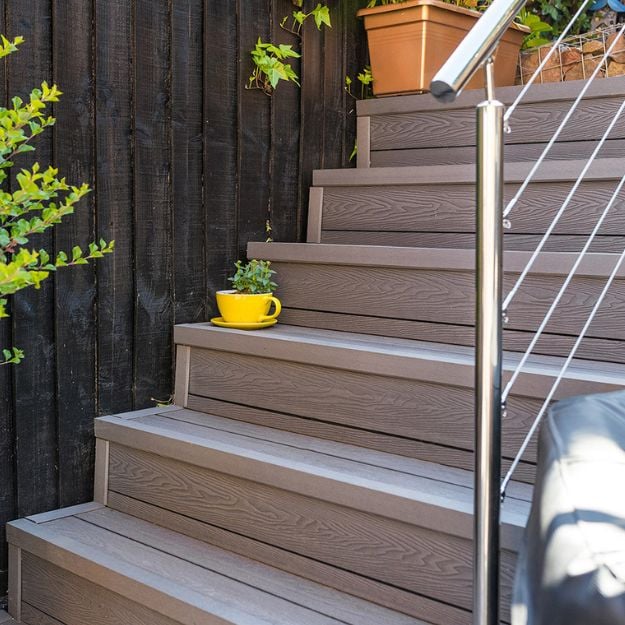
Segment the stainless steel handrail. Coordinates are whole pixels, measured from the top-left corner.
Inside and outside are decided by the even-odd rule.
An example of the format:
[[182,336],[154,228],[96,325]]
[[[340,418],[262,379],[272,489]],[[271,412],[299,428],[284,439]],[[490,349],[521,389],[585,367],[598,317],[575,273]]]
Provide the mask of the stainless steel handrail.
[[430,91],[434,97],[443,102],[453,102],[477,70],[492,56],[501,38],[520,10],[524,7],[526,0],[495,0],[488,8],[435,76],[430,86]]
[[501,477],[502,367],[502,316],[503,192],[504,105],[494,99],[494,77],[493,60],[489,59],[485,66],[486,100],[477,106],[477,236],[476,255],[477,279],[476,300],[475,451],[474,502],[473,619],[474,625],[499,625],[499,536],[500,514],[499,487]]
[[[507,212],[503,208],[503,144],[504,124],[511,114],[504,114],[504,105],[495,99],[494,88],[493,56],[502,36],[525,4],[525,0],[495,0],[436,75],[430,85],[431,95],[443,102],[453,102],[478,69],[484,65],[486,81],[486,100],[477,106],[477,168],[476,313],[476,442],[474,488],[474,556],[473,625],[499,625],[498,609],[500,500],[513,471],[573,358],[612,281],[625,259],[624,252],[564,365],[514,463],[511,471],[507,473],[501,492],[498,487],[501,476],[501,435],[502,415],[509,387],[502,391],[502,328],[505,311],[502,305],[502,229]],[[590,0],[582,0],[582,4],[554,47],[558,45]],[[536,165],[537,169],[561,131],[561,126]],[[547,61],[545,59],[529,82],[534,82]],[[601,226],[601,220],[584,249],[589,249],[593,237]],[[514,103],[513,109],[527,91],[527,86]],[[580,94],[573,110],[586,91],[587,87]],[[573,112],[569,112],[563,121],[564,126]],[[588,167],[597,154],[593,152]],[[547,236],[555,226],[555,222],[548,231]],[[595,152],[601,150],[601,142]]]
[[504,105],[495,99],[493,55],[501,38],[526,0],[495,0],[433,79],[430,87],[432,94],[443,102],[453,101],[480,67],[485,67],[486,100],[477,107],[477,231],[476,254],[477,275],[476,292],[476,405],[474,498],[473,625],[499,625],[499,549],[502,405],[502,309],[503,187]]

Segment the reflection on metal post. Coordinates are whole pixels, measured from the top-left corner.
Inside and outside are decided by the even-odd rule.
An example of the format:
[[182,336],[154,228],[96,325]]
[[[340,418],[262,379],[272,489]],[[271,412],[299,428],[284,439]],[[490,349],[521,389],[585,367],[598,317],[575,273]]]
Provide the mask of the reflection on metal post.
[[499,625],[499,537],[501,460],[500,462],[502,408],[501,404],[502,350],[502,277],[503,165],[503,127],[504,105],[494,99],[493,64],[490,58],[485,65],[487,100],[477,107],[477,266],[476,303],[477,307],[476,342],[476,420],[474,564],[474,588],[473,619],[474,625]]

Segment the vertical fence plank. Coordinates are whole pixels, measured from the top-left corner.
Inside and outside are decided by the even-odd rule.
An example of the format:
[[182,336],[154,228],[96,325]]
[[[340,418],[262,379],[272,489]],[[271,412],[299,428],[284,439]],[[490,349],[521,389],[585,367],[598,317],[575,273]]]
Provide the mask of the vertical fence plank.
[[173,317],[172,294],[172,222],[170,176],[171,161],[170,146],[170,80],[171,0],[135,0],[135,97],[134,108],[135,130],[135,214],[134,218],[136,290],[135,325],[135,376],[136,406],[141,407],[152,405],[154,399],[166,400],[172,391],[172,333]]
[[95,0],[96,155],[96,196],[98,234],[108,241],[116,240],[115,253],[96,265],[98,282],[98,371],[97,376],[98,414],[108,414],[132,409],[134,394],[133,363],[134,291],[135,277],[133,251],[133,182],[132,139],[133,58],[132,53],[132,3],[127,0]]
[[[92,491],[88,483],[92,480],[93,450],[93,419],[96,413],[95,366],[96,334],[95,311],[96,287],[94,266],[88,265],[59,272],[55,277],[56,312],[58,437],[59,457],[59,505],[68,506],[90,500]],[[92,77],[92,4],[79,0],[54,0],[54,17],[53,50],[55,81],[64,93],[55,111],[58,123],[54,135],[55,164],[71,184],[94,183],[93,139],[94,135],[94,87]],[[78,204],[74,215],[55,228],[56,248],[71,252],[72,245],[77,244],[84,248],[95,236],[94,219],[95,204],[93,192]]]
[[206,0],[204,23],[204,151],[203,168],[206,229],[206,267],[208,287],[208,307],[211,314],[215,315],[214,292],[227,287],[226,276],[231,273],[233,264],[238,256],[237,155],[237,102],[240,91],[238,76],[237,19],[237,3],[217,0]]
[[174,226],[174,261],[175,323],[186,323],[204,320],[206,300],[206,271],[204,263],[204,229],[205,225],[202,190],[203,122],[202,94],[203,78],[202,42],[203,30],[203,0],[174,0],[172,14],[172,83],[171,87],[172,109],[171,147],[172,151],[172,175]]
[[[241,90],[238,101],[239,117],[238,123],[239,137],[239,176],[238,183],[239,191],[238,206],[239,258],[245,258],[246,246],[249,241],[265,240],[265,223],[269,216],[270,197],[269,193],[271,134],[270,98],[259,90]],[[251,4],[246,0],[236,0],[239,4],[239,36],[240,72],[238,80],[240,85],[246,85],[252,66],[249,53],[259,37],[266,42],[270,34],[271,0],[259,1]]]
[[[295,84],[284,84],[279,86],[271,101],[271,197],[270,220],[272,228],[271,238],[276,241],[298,241],[298,224],[302,219],[300,214],[302,209],[299,199],[299,155],[300,133],[300,90]],[[283,18],[292,14],[294,7],[290,0],[273,0],[272,42],[291,44],[297,51],[301,48],[299,39],[285,31],[280,25]],[[298,59],[292,59],[291,64],[299,75],[301,71]]]
[[319,31],[309,23],[303,32],[302,51],[303,60],[301,74],[301,133],[300,156],[300,203],[305,207],[298,225],[298,239],[305,240],[308,190],[312,182],[312,171],[323,166],[323,133],[320,128],[324,118],[324,68],[325,58],[323,44],[323,31]]
[[[326,37],[310,23],[305,27],[300,72],[302,88],[281,84],[272,101],[260,92],[243,89],[251,68],[249,52],[259,36],[289,42],[290,36],[279,28],[279,20],[294,9],[290,0],[5,0],[0,11],[0,30],[11,36],[24,35],[27,43],[9,61],[5,81],[0,67],[0,95],[27,95],[32,87],[55,76],[65,93],[55,111],[59,119],[53,143],[50,131],[38,140],[36,157],[42,164],[57,163],[71,182],[94,182],[95,192],[56,235],[59,248],[97,236],[116,240],[116,251],[91,268],[70,270],[38,291],[25,291],[14,298],[11,322],[0,324],[1,345],[14,344],[27,350],[27,361],[18,367],[0,369],[0,533],[6,520],[84,499],[91,490],[91,415],[125,411],[151,404],[151,397],[166,398],[172,387],[171,327],[174,321],[195,321],[214,313],[213,290],[225,287],[234,261],[244,253],[247,240],[265,238],[264,222],[271,213],[276,241],[303,240],[308,189],[313,168],[336,164],[351,151],[352,125],[341,102],[344,71],[353,75],[364,63],[365,48],[361,25],[352,17],[359,0],[344,0],[340,17],[333,4],[334,29]],[[0,534],[0,596],[6,587],[6,551]],[[53,234],[31,242],[53,250]]]
[[[344,14],[342,34],[343,38],[343,72],[354,80],[359,72],[367,65],[367,52],[366,37],[362,20],[356,17],[357,9],[363,5],[359,0],[343,0],[341,7]],[[344,142],[343,147],[343,166],[356,166],[356,160],[349,162],[349,158],[353,150],[356,139],[356,102],[345,93],[344,109],[346,113],[346,123],[343,135]],[[360,84],[354,83],[353,94],[360,98]]]
[[[7,563],[8,553],[6,541],[5,523],[13,518],[15,514],[14,461],[14,433],[13,410],[12,366],[1,366],[0,371],[0,596],[4,594],[7,584]],[[0,350],[8,348],[12,343],[11,321],[3,318],[0,322]],[[7,106],[7,93],[6,89],[7,69],[6,59],[0,62],[0,106]],[[6,16],[6,5],[0,9],[0,33],[7,33]]]
[[[323,101],[324,113],[322,122],[323,136],[323,168],[338,168],[343,165],[342,158],[343,147],[346,124],[346,115],[344,82],[345,78],[344,53],[344,41],[345,13],[343,9],[343,2],[330,8],[333,27],[324,30],[324,57],[326,61],[323,67],[324,92],[325,96]],[[314,63],[318,59],[307,59],[307,63]]]
[[[53,279],[46,280],[40,290],[28,289],[14,296],[12,303],[13,343],[26,351],[26,361],[14,368],[15,410],[17,512],[20,517],[56,507],[58,499],[57,421],[55,387],[55,367],[54,296]],[[47,0],[27,4],[21,0],[6,0],[8,20],[7,29],[10,36],[23,35],[26,41],[19,52],[9,57],[8,90],[11,95],[27,96],[32,88],[52,78],[51,32],[52,16],[51,3]],[[49,130],[34,143],[37,149],[34,157],[45,167],[52,161],[51,133]],[[32,245],[53,251],[53,235],[47,235],[32,238]],[[33,154],[27,154],[24,159],[16,160],[16,167],[32,162]]]

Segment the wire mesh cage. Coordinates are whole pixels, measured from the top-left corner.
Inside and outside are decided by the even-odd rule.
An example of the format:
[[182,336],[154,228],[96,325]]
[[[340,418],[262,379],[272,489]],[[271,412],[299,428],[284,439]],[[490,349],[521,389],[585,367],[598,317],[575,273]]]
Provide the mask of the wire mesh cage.
[[[623,24],[616,24],[610,26],[566,38],[547,62],[537,78],[536,83],[544,83],[585,79],[590,77],[600,65],[596,78],[620,76],[625,75],[625,38],[618,34]],[[529,80],[554,45],[548,44],[543,46],[522,51],[520,55],[517,76],[517,84],[523,85]],[[608,50],[616,39],[618,40],[608,56]]]

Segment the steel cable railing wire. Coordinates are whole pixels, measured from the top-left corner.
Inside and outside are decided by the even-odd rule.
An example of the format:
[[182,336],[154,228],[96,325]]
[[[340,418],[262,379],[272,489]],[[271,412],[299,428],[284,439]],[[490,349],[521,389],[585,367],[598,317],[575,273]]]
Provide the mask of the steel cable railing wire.
[[619,182],[607,205],[568,274],[566,279],[535,334],[515,369],[502,394],[502,402],[506,401],[517,379],[524,368],[537,343],[561,300],[570,283],[574,277],[585,256],[604,222],[619,196],[625,184],[625,174]]
[[510,467],[501,485],[501,494],[504,498],[509,483],[540,423],[573,359],[578,349],[607,294],[625,261],[625,249],[618,260],[595,304],[589,317],[576,340],[572,349],[542,405],[532,425]]
[[550,49],[541,62],[533,74],[523,88],[514,101],[508,108],[504,116],[504,122],[507,123],[515,110],[551,58],[559,50],[559,46],[566,37],[577,20],[588,6],[594,1],[592,0],[585,0],[580,6],[571,20],[559,36],[553,43]]
[[516,282],[504,300],[502,307],[504,311],[507,311],[511,303],[524,281],[564,213],[568,207],[578,189],[614,127],[625,109],[625,99],[617,111],[582,170],[560,208],[552,221]]
[[[575,356],[611,286],[625,260],[625,250],[618,260],[605,286],[592,309],[590,314],[554,382],[501,484],[501,496],[505,496],[507,487],[514,474]],[[570,270],[564,282],[522,357],[515,368],[502,393],[502,403],[506,402],[517,379],[524,369],[533,351],[590,248],[605,220],[615,204],[625,184],[625,174],[619,182],[613,194]],[[503,302],[503,311],[506,312],[561,218],[571,202],[589,170],[625,109],[625,100],[612,119],[592,153],[521,274]],[[601,69],[607,62],[613,50],[625,32],[625,23],[604,54],[541,154],[530,170],[528,175],[504,210],[504,220],[510,214],[527,188],[573,115]],[[586,0],[581,5],[561,36],[556,41],[549,52],[508,110],[504,118],[506,125],[514,111],[549,60],[556,52],[564,38],[591,0]]]
[[620,41],[622,36],[625,31],[625,23],[619,30],[617,36],[605,52],[601,61],[594,70],[553,135],[527,176],[513,197],[509,202],[504,210],[504,218],[507,218],[527,188],[547,156],[551,149],[558,139],[592,84],[594,80],[616,46]]

